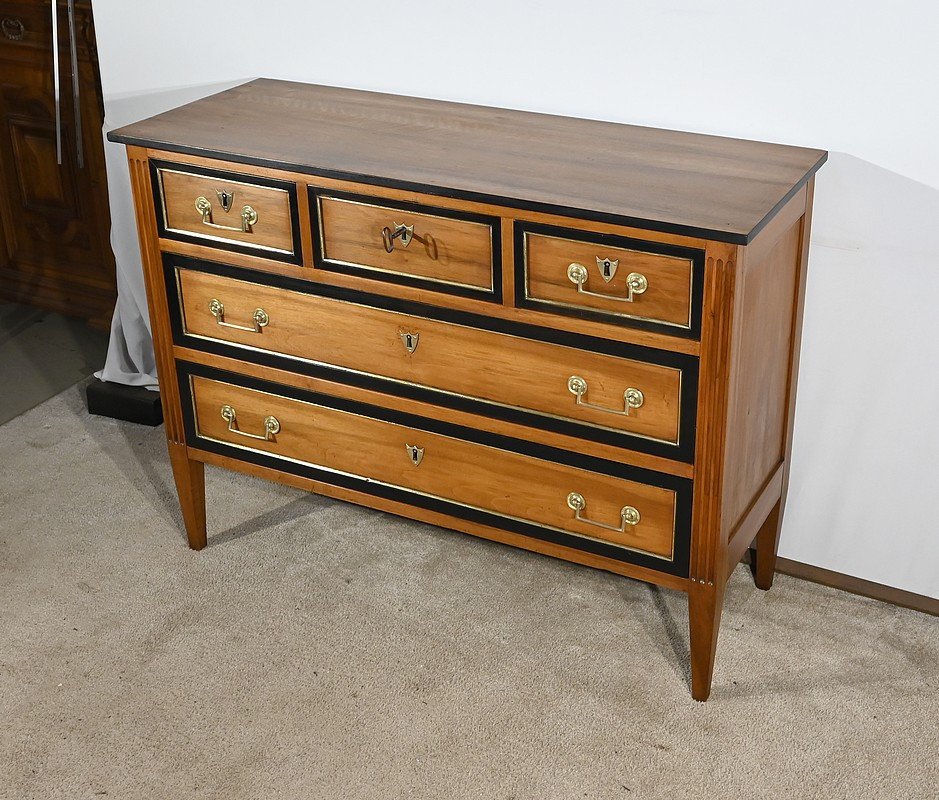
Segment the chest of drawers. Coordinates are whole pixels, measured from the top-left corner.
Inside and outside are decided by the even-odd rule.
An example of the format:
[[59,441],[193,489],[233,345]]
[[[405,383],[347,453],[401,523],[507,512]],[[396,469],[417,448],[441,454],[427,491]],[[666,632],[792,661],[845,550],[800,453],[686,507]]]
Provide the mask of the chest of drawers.
[[206,543],[203,464],[212,463],[688,593],[693,695],[708,698],[726,577],[755,542],[755,583],[770,588],[787,481],[814,176],[827,156],[821,151],[260,79],[109,134],[127,145],[170,455],[190,546],[200,550]]

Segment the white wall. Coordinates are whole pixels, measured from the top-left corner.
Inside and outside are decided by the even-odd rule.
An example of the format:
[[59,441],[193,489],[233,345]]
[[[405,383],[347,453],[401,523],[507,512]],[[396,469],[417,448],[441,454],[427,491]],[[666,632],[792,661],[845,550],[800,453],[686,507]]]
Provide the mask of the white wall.
[[441,3],[437,1],[314,3],[304,0],[203,2],[165,0],[148,12],[126,0],[94,0],[108,123],[128,121],[248,77],[267,76],[828,148],[831,158],[818,177],[790,498],[779,552],[786,557],[939,598],[939,534],[934,501],[939,475],[939,312],[939,147],[939,56],[934,37],[939,27],[939,6],[930,2],[762,2],[751,0],[652,3],[639,0]]

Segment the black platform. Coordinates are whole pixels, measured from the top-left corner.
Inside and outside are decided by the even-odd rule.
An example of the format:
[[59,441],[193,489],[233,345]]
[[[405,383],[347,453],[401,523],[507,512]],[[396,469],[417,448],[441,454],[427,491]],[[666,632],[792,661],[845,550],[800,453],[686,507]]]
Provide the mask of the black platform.
[[142,387],[129,386],[95,379],[88,385],[86,394],[89,413],[151,426],[159,426],[163,421],[163,416],[159,393]]

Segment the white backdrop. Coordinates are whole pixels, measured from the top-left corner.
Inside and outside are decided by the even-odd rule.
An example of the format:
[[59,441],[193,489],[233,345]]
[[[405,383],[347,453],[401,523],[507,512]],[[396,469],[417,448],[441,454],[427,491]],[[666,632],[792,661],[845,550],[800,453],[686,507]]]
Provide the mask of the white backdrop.
[[[703,0],[656,4],[641,0],[442,3],[436,0],[415,0],[398,7],[382,2],[317,3],[301,0],[201,2],[162,0],[157,14],[150,5],[122,0],[94,0],[107,126],[115,127],[258,75],[811,146],[832,151],[818,178],[790,493],[780,549],[782,556],[939,598],[939,536],[934,499],[939,481],[939,236],[939,52],[935,45],[939,5],[923,2]],[[108,144],[115,245],[120,268],[130,277],[139,268],[122,147]]]

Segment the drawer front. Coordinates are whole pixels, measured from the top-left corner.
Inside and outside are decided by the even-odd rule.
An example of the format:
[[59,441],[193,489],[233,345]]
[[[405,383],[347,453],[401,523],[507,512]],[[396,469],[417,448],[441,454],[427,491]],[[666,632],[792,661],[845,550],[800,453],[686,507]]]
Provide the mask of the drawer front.
[[700,334],[700,309],[703,286],[703,251],[659,243],[635,240],[622,237],[527,223],[516,223],[515,233],[519,305],[528,307],[697,338]]
[[347,193],[329,192],[310,187],[310,202],[316,246],[315,263],[320,268],[462,295],[501,300],[500,223],[498,218]]
[[263,383],[269,392],[240,385],[242,379],[222,373],[224,380],[189,373],[185,393],[191,394],[193,446],[218,443],[378,484],[522,522],[540,528],[607,543],[666,562],[675,561],[676,491],[544,460],[381,418],[382,409],[342,401],[323,395],[306,395],[317,399],[302,400],[282,392],[298,391]]
[[556,419],[578,424],[578,432],[599,432],[619,445],[655,444],[673,457],[691,456],[683,410],[685,400],[682,369],[509,335],[333,298],[297,292],[188,269],[175,270],[175,288],[181,299],[181,335],[224,342],[395,381],[402,385],[424,387],[444,393],[443,398],[467,398],[489,407],[490,414],[501,409],[527,412],[526,424],[538,425]]
[[296,184],[230,172],[155,161],[151,161],[159,231],[161,238],[174,239],[299,264],[301,260],[296,192]]

